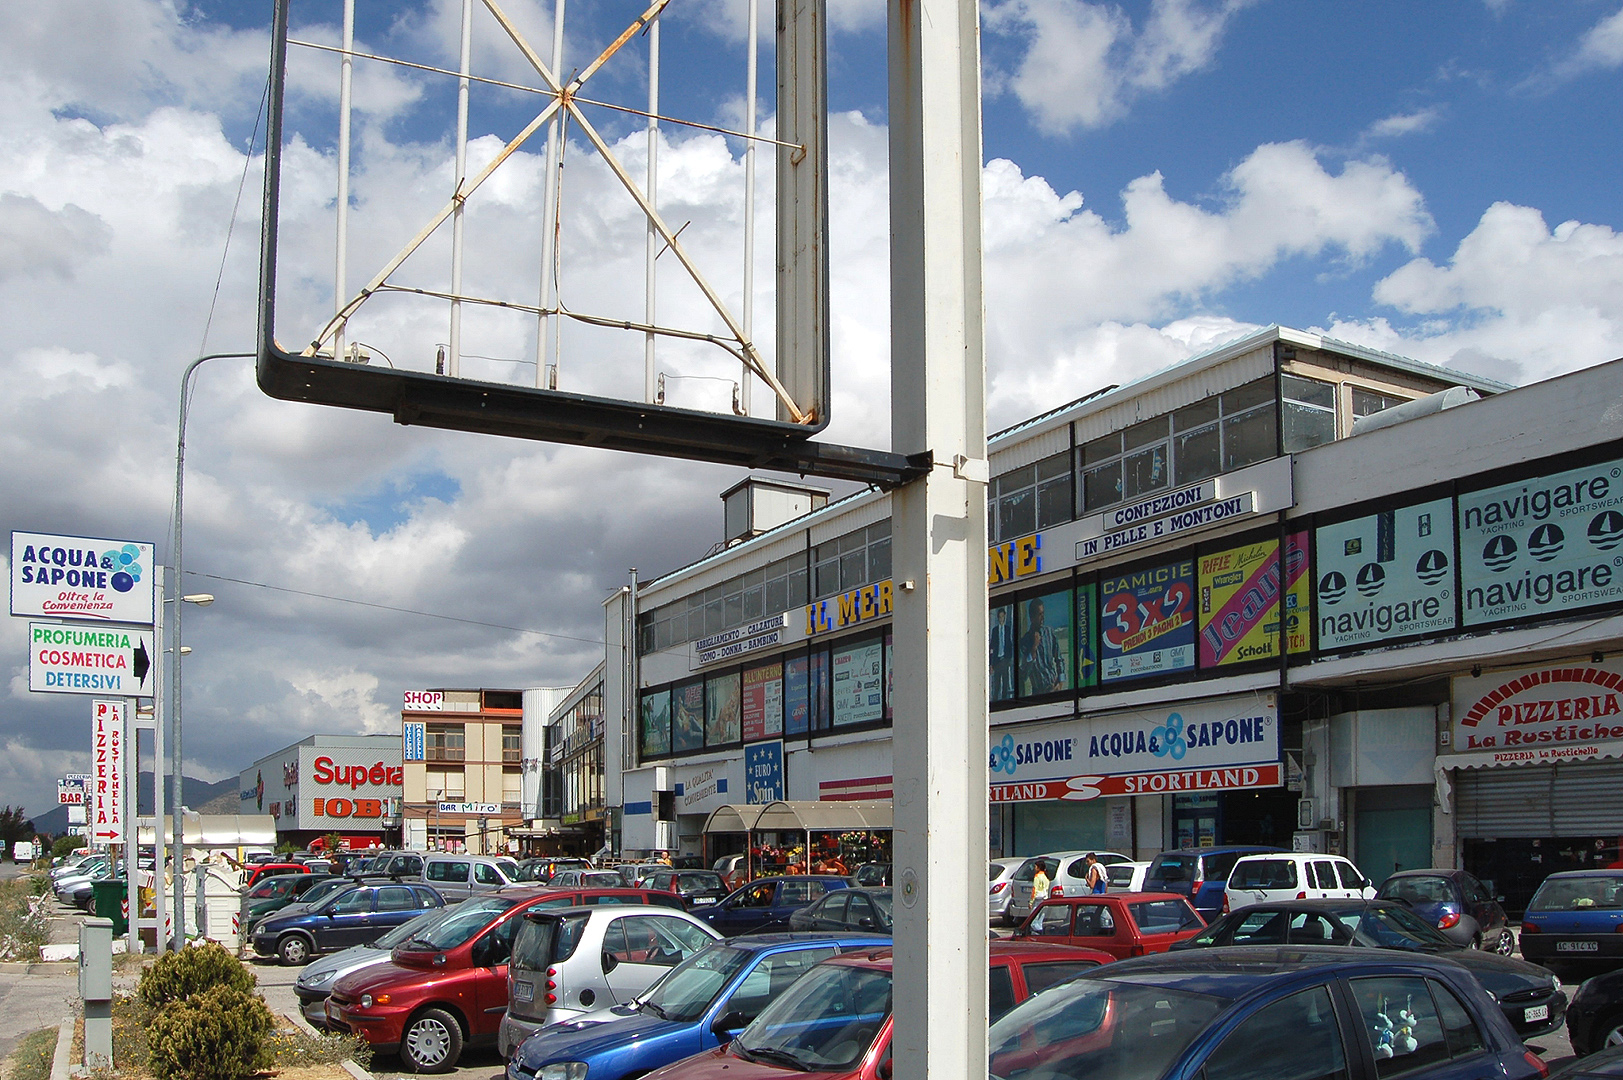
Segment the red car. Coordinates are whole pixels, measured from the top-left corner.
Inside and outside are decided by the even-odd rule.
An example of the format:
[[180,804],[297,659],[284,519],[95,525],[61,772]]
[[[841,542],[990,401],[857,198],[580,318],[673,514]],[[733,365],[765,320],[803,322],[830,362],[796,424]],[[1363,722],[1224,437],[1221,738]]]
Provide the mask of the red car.
[[[887,1080],[890,1054],[892,950],[850,953],[819,963],[778,996],[736,1040],[648,1074],[645,1080],[789,1080],[806,1072],[829,1074],[836,1080]],[[1028,996],[1113,959],[1095,950],[1004,940],[990,942],[989,1013],[993,1022]]]
[[255,866],[244,884],[244,888],[251,888],[264,879],[269,877],[293,874],[308,874],[312,872],[309,867],[298,863],[264,863]]
[[520,922],[528,912],[597,904],[649,905],[682,910],[681,900],[673,894],[640,889],[559,889],[516,887],[472,898],[458,906],[454,913],[393,951],[388,963],[366,967],[339,978],[326,1001],[327,1026],[359,1035],[379,1051],[399,1050],[403,1062],[415,1071],[443,1071],[454,1067],[463,1045],[494,1043],[508,1002],[508,957]]
[[1080,946],[1108,953],[1114,960],[1168,951],[1175,942],[1197,935],[1206,925],[1185,897],[1169,893],[1118,893],[1064,897],[1046,900],[1038,906],[1015,933],[1016,938]]

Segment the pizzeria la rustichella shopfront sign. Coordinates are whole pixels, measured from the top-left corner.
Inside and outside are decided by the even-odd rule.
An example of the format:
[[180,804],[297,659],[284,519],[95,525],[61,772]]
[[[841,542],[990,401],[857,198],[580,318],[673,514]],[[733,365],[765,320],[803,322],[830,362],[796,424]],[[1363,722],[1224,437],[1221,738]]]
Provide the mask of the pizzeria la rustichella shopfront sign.
[[1451,752],[1438,755],[1438,768],[1471,768],[1577,762],[1608,758],[1623,758],[1623,663],[1610,659],[1597,663],[1578,660],[1453,679]]
[[1186,702],[1153,711],[1135,711],[1021,726],[1000,736],[995,728],[990,739],[990,798],[992,802],[1083,801],[1109,796],[1181,793],[1277,787],[1283,782],[1277,704],[1271,693]]

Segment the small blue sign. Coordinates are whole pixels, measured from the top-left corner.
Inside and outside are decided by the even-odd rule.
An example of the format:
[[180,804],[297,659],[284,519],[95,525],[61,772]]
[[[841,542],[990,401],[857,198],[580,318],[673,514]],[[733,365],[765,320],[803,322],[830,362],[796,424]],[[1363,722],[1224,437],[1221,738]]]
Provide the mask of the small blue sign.
[[403,737],[402,758],[403,762],[423,762],[426,758],[426,726],[424,722],[405,721],[403,725]]
[[784,773],[783,740],[750,744],[745,747],[745,779],[747,804],[760,805],[784,799]]

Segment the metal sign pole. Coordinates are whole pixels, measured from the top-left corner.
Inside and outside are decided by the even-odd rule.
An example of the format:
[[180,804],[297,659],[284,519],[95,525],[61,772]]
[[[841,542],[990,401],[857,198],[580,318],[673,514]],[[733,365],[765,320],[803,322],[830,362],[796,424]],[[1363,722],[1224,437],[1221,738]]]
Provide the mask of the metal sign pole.
[[934,468],[924,477],[893,492],[895,700],[893,732],[895,919],[894,1061],[897,1080],[968,1080],[985,1077],[988,955],[985,890],[978,876],[963,873],[964,862],[983,859],[987,841],[987,694],[986,445],[981,258],[978,15],[975,0],[896,0],[888,6],[893,449],[902,455],[933,454]]
[[123,769],[121,818],[124,829],[126,882],[127,948],[132,954],[140,951],[138,921],[140,912],[138,876],[139,872],[139,827],[136,812],[139,803],[138,794],[131,796],[131,785],[138,783],[139,767],[139,722],[136,716],[136,698],[124,698],[124,724],[122,764]]

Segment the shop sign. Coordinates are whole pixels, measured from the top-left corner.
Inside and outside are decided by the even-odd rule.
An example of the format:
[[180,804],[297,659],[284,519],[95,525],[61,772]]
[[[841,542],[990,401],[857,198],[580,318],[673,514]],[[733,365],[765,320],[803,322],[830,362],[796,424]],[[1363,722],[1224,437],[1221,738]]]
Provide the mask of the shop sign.
[[437,813],[442,814],[457,814],[495,816],[501,814],[501,805],[496,803],[464,802],[440,801],[437,805]]
[[1279,657],[1281,595],[1284,599],[1285,627],[1289,650],[1294,653],[1307,651],[1307,569],[1306,532],[1288,536],[1284,576],[1282,581],[1277,540],[1269,539],[1199,556],[1199,650],[1201,668]]
[[992,586],[1042,573],[1043,569],[1042,548],[1042,533],[1035,533],[988,547],[988,585]]
[[1349,520],[1316,529],[1318,647],[1323,650],[1375,646],[1387,640],[1419,634],[1451,631],[1455,628],[1454,577],[1451,559],[1455,549],[1452,501],[1441,499]]
[[745,747],[745,779],[746,803],[753,805],[760,805],[784,799],[784,760],[782,739],[769,742],[755,743]]
[[12,536],[10,580],[10,613],[14,616],[32,616],[153,625],[155,606],[153,545],[144,543],[13,531]]
[[122,786],[126,709],[126,701],[95,699],[93,703],[93,762],[91,835],[97,843],[121,843],[123,839],[124,790]]
[[676,784],[674,789],[677,812],[681,814],[697,814],[706,813],[730,801],[728,797],[729,790],[735,790],[731,782],[733,770],[739,765],[739,758],[733,760],[695,768]]
[[405,721],[402,725],[402,762],[422,762],[426,760],[426,722]]
[[313,816],[323,817],[375,819],[385,817],[387,800],[376,798],[340,798],[317,798],[313,800],[312,810]]
[[78,806],[83,806],[86,800],[86,788],[91,778],[89,774],[75,773],[66,775],[57,781],[58,801],[59,805]]
[[31,691],[76,694],[120,694],[128,696],[151,696],[152,648],[151,631],[67,624],[29,622],[29,674]]
[[1113,714],[1018,727],[999,737],[994,729],[990,749],[991,802],[1082,801],[1108,796],[1197,792],[1279,786],[1283,782],[1277,709],[1273,695],[1250,696],[1182,703],[1175,709],[1150,715],[1142,712]]
[[1191,559],[1101,579],[1100,664],[1103,683],[1195,669],[1194,569]]
[[883,719],[882,654],[882,641],[874,640],[866,643],[835,648],[832,653],[832,723],[835,728],[874,722]]
[[1076,543],[1075,556],[1078,561],[1096,558],[1146,544],[1172,540],[1241,518],[1285,508],[1293,504],[1291,459],[1288,455],[1121,506],[1083,520],[1080,526],[1082,539]]
[[747,743],[783,735],[784,713],[782,663],[775,663],[753,668],[746,668],[743,672],[742,738]]
[[403,711],[431,711],[438,712],[444,710],[444,691],[430,690],[422,691],[405,691],[403,697]]
[[889,616],[892,610],[893,590],[892,581],[887,580],[853,589],[841,594],[816,601],[805,606],[807,636],[843,629]]
[[1438,755],[1438,765],[1449,768],[1561,763],[1623,756],[1623,663],[1608,659],[1599,664],[1583,662],[1550,665],[1453,679],[1451,752]]
[[706,665],[725,659],[747,654],[778,645],[787,626],[787,613],[780,614],[703,639],[694,644],[697,665]]
[[1518,617],[1534,617],[1623,601],[1623,476],[1623,461],[1614,461],[1458,495],[1460,563],[1464,626],[1471,626]]

